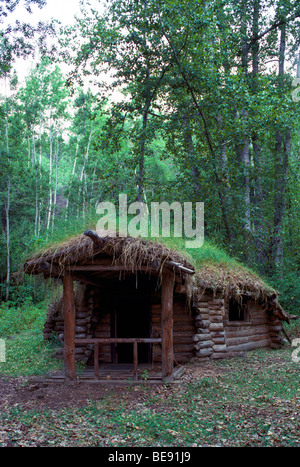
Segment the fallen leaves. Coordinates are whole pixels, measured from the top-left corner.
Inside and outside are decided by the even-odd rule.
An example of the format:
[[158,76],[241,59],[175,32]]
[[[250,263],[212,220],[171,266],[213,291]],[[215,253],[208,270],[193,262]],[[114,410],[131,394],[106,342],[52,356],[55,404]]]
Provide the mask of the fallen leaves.
[[187,377],[181,385],[165,387],[161,386],[112,388],[107,389],[84,386],[74,386],[71,390],[62,386],[44,385],[22,381],[18,383],[10,380],[0,385],[0,406],[0,446],[178,446],[299,446],[300,414],[299,369],[290,360],[288,350],[281,352],[267,351],[254,353],[246,358],[222,362],[208,362],[195,367],[188,366]]

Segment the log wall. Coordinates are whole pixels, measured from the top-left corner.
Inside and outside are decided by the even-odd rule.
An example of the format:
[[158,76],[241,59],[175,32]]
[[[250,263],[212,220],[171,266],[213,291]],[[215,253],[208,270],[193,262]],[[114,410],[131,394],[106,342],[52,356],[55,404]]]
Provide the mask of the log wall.
[[[175,363],[181,363],[186,362],[194,356],[194,350],[193,337],[196,331],[195,322],[190,312],[188,311],[185,297],[175,295],[173,305],[173,339],[174,359]],[[151,337],[161,337],[161,303],[152,303],[151,312],[152,310],[152,328]],[[158,344],[153,344],[153,363],[161,363],[161,346]]]
[[247,321],[237,321],[233,322],[229,321],[227,303],[220,297],[214,298],[210,295],[202,295],[194,298],[195,320],[197,331],[193,338],[196,357],[203,359],[218,359],[233,356],[245,351],[268,347],[277,347],[283,344],[283,340],[281,334],[282,327],[280,321],[276,318],[268,315],[263,306],[250,299],[248,301],[249,316]]
[[[76,320],[75,333],[75,339],[80,339],[93,337],[92,330],[92,319],[94,311],[94,290],[91,288],[86,286],[80,290],[80,294],[76,294],[75,299]],[[52,305],[50,308],[44,330],[44,339],[50,339],[53,333],[57,335],[62,343],[64,339],[64,317],[59,305],[58,303],[58,310],[55,312]],[[82,361],[87,362],[92,354],[92,346],[88,345],[84,345],[81,347],[75,346],[75,357],[76,361]],[[63,358],[63,348],[57,350],[56,357]]]
[[[173,339],[174,359],[175,363],[184,363],[195,357],[201,359],[219,359],[233,356],[245,351],[266,347],[280,347],[284,342],[281,334],[282,326],[280,320],[273,315],[268,315],[263,306],[249,299],[249,321],[228,322],[228,308],[223,298],[210,295],[194,295],[192,311],[188,312],[185,296],[175,293],[173,307]],[[89,286],[85,286],[80,300],[76,302],[76,317],[75,338],[80,339],[96,337],[100,338],[111,337],[110,306],[104,298],[100,291]],[[44,337],[48,340],[53,332],[59,336],[63,342],[64,328],[64,318],[62,312],[54,315],[50,312],[44,328]],[[151,337],[161,337],[161,302],[159,294],[152,296],[151,315]],[[84,345],[75,349],[75,359],[87,362],[93,354],[93,345]],[[111,362],[111,344],[100,346],[100,362],[105,363]],[[153,344],[153,363],[161,363],[162,350],[160,344]],[[63,348],[56,353],[58,357],[63,358]]]

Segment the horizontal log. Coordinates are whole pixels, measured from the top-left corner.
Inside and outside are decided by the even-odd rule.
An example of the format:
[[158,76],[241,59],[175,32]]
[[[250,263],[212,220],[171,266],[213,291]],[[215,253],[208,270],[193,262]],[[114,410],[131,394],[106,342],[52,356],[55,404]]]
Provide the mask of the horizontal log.
[[268,320],[265,318],[251,318],[251,324],[255,325],[258,324],[268,324]]
[[210,312],[219,312],[217,311],[222,312],[224,310],[223,306],[217,305],[210,305],[209,303],[209,308]]
[[174,338],[173,342],[174,346],[184,345],[193,346],[193,341],[189,338],[190,339],[185,339],[181,338],[180,340]]
[[222,344],[224,345],[213,345],[213,347],[212,347],[214,352],[225,352],[227,349],[226,345]]
[[224,344],[225,342],[225,337],[221,337],[217,338],[212,338],[212,339],[215,345],[216,344]]
[[186,337],[187,339],[191,339],[195,333],[195,329],[193,328],[194,329],[189,332],[188,331],[184,331],[176,329],[173,332],[174,339],[176,337]]
[[75,344],[102,344],[121,343],[135,343],[133,342],[142,343],[161,343],[163,339],[159,338],[117,338],[113,337],[115,338],[107,338],[99,339],[101,338],[81,339],[75,339]]
[[201,317],[196,320],[195,321],[195,322],[202,321],[210,321],[210,315],[208,314],[202,314]]
[[213,352],[212,348],[203,348],[205,349],[200,349],[195,352],[195,355],[198,357],[208,357],[212,355],[213,353]]
[[218,316],[214,315],[215,316],[210,316],[210,319],[211,323],[223,323],[223,319],[222,316]]
[[224,330],[222,331],[215,331],[211,332],[211,335],[212,339],[219,338],[225,338],[225,332]]
[[209,300],[209,305],[224,305],[224,299],[216,299],[218,298]]
[[76,325],[80,325],[79,326],[88,324],[90,323],[90,319],[89,318],[77,319],[77,316],[76,318]]
[[102,332],[104,333],[99,332],[95,332],[93,336],[95,338],[110,338],[111,336],[110,332]]
[[109,333],[109,337],[111,337],[110,334],[111,329],[110,325],[106,324],[104,325],[98,324],[94,329],[94,333],[96,333],[100,332],[100,333],[104,332]]
[[76,319],[88,319],[89,317],[87,312],[78,312],[77,310],[76,315]]
[[194,344],[194,348],[198,350],[203,348],[212,347],[213,345],[213,341],[211,340],[207,340],[209,341],[198,341],[198,342]]
[[257,348],[261,348],[268,347],[271,345],[271,340],[269,339],[264,339],[266,340],[261,340],[253,342],[254,341],[250,342],[236,345],[228,345],[227,343],[227,347],[229,351],[235,350],[246,351],[253,350]]
[[236,337],[248,336],[262,334],[266,334],[270,331],[269,330],[267,326],[250,326],[246,328],[244,328],[226,329],[226,336],[227,338]]
[[207,307],[197,307],[196,309],[196,313],[201,315],[201,314],[205,313],[203,314],[209,314],[209,308]]
[[83,339],[87,338],[87,334],[85,333],[81,333],[79,334],[75,334],[75,339]]
[[208,328],[197,328],[197,330],[196,334],[211,334]]
[[203,328],[204,328],[204,329],[209,327],[211,323],[210,322],[209,320],[197,320],[195,323],[196,327]]
[[210,331],[223,331],[224,327],[223,328],[223,323],[211,323],[209,326]]
[[201,302],[197,302],[197,306],[194,308],[202,308],[207,309],[208,307],[208,301],[199,301]]
[[258,341],[265,340],[269,339],[269,334],[263,334],[259,335],[245,336],[237,337],[228,338],[227,335],[225,341],[227,346],[237,345],[239,344]]
[[196,334],[193,336],[193,340],[194,342],[205,341],[211,340],[210,337],[211,337],[210,334]]
[[213,360],[223,359],[233,357],[235,354],[231,352],[227,351],[223,352],[214,352],[211,356],[210,358]]
[[210,307],[209,312],[210,316],[219,316],[223,317],[224,313],[224,310],[219,308],[217,309],[211,309]]
[[279,332],[283,330],[281,329],[283,329],[281,325],[277,326],[270,326],[269,324],[269,329],[271,333],[271,331],[274,332]]
[[194,318],[194,320],[195,322],[204,320],[205,321],[210,319],[210,315],[207,313],[203,313],[200,315],[201,314],[197,314]]
[[194,348],[193,344],[185,344],[187,345],[179,344],[175,344],[173,348],[175,353],[179,352],[190,352],[192,353]]
[[[194,324],[194,319],[189,316],[190,315],[184,314],[186,315],[173,315],[173,322],[176,323],[187,323]],[[161,321],[161,315],[156,315],[158,316],[152,316],[152,323],[160,323]]]

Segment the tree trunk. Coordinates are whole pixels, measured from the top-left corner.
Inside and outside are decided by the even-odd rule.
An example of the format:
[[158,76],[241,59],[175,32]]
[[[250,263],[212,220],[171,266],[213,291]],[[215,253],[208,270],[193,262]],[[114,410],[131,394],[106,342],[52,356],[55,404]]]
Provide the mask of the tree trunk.
[[49,136],[50,147],[49,154],[49,204],[47,214],[47,223],[46,227],[49,231],[52,214],[52,179],[53,151],[53,140],[52,129],[52,125],[50,125]]
[[137,198],[138,202],[142,202],[143,198],[144,184],[144,169],[145,157],[146,141],[147,137],[146,133],[147,131],[148,115],[151,103],[151,97],[149,85],[150,73],[149,67],[147,64],[146,73],[146,79],[145,81],[146,93],[143,111],[142,122],[142,129],[141,133],[139,150],[138,171],[138,193]]
[[57,207],[56,209],[57,200],[57,196],[58,178],[58,163],[59,145],[59,141],[57,137],[57,147],[55,153],[55,158],[54,162],[55,168],[55,181],[53,197],[53,205],[54,207],[52,215],[52,221],[51,219],[52,225],[52,233],[54,229],[55,218],[56,214]]
[[192,133],[187,115],[183,119],[183,135],[185,143],[185,148],[187,152],[188,156],[191,161],[191,171],[192,181],[194,188],[196,194],[197,192],[197,197],[202,196],[202,189],[200,181],[200,177],[199,170],[197,164],[196,157],[196,153],[192,136]]
[[[242,164],[242,171],[243,175],[242,179],[244,188],[244,204],[245,208],[244,215],[244,230],[247,232],[251,231],[251,219],[250,196],[249,170],[250,162],[249,140],[248,136],[245,136],[242,146],[242,148],[239,153]],[[249,51],[247,39],[247,20],[244,11],[241,20],[242,21],[241,30],[242,40],[241,44],[242,58],[242,68],[244,76],[246,80],[248,76],[248,62],[249,58],[248,55]],[[248,115],[248,111],[243,108],[242,115],[243,119],[246,123],[245,124],[245,128],[248,128],[248,122],[247,124]]]
[[11,259],[10,257],[10,191],[11,187],[10,176],[8,176],[7,193],[7,197],[5,206],[6,222],[6,243],[7,265],[6,286],[6,300],[7,302],[9,298],[10,286]]
[[[276,162],[275,171],[275,182],[274,187],[275,191],[274,206],[274,266],[282,278],[283,254],[283,225],[285,210],[285,194],[287,181],[288,165],[290,148],[291,134],[290,129],[284,130],[278,129],[275,139],[275,158]],[[281,32],[280,37],[279,68],[278,74],[279,80],[279,86],[283,84],[285,58],[286,40],[286,26],[285,24],[280,27]]]
[[77,162],[78,149],[79,145],[77,140],[77,142],[75,156],[73,164],[71,179],[70,178],[68,189],[69,192],[66,201],[66,207],[65,220],[67,220],[68,216],[69,206],[70,200],[69,202],[70,196],[70,192],[72,185],[75,173],[76,166]]
[[[6,276],[6,292],[5,296],[7,302],[9,298],[10,286],[11,263],[10,252],[10,206],[11,184],[10,173],[8,172],[7,179],[7,193],[5,205],[5,213],[6,235],[6,263],[7,267]],[[7,103],[6,80],[6,76],[5,78],[5,127],[6,143],[6,147],[8,163],[8,171],[10,170],[10,152],[9,146],[8,123],[8,112]]]

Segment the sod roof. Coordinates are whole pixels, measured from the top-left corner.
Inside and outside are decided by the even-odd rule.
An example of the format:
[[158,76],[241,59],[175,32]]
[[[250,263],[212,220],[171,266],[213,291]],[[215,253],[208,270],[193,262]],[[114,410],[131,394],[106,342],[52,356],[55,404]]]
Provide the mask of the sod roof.
[[177,239],[162,241],[161,239],[153,240],[129,237],[110,237],[105,234],[99,234],[98,239],[92,238],[93,231],[88,230],[83,234],[69,238],[62,242],[56,243],[36,253],[25,262],[24,271],[29,274],[38,274],[45,273],[45,264],[53,266],[57,270],[63,273],[65,266],[88,263],[97,257],[110,257],[113,264],[123,266],[134,273],[138,272],[142,266],[148,266],[150,271],[153,266],[161,271],[166,264],[172,265],[186,275],[186,282],[190,295],[195,292],[202,293],[209,291],[228,297],[240,296],[244,294],[250,295],[259,300],[264,300],[276,292],[270,287],[255,273],[236,260],[229,257],[225,252],[206,242],[201,248],[185,250],[184,242]]

